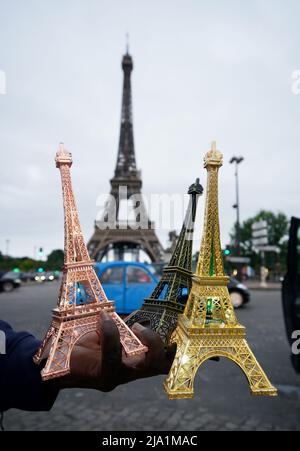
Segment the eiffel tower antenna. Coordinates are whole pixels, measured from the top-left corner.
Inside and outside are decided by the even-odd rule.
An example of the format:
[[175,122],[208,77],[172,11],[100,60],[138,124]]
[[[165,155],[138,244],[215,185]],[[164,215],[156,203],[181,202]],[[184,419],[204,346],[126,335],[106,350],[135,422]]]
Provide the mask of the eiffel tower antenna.
[[64,261],[63,274],[57,306],[53,311],[52,323],[34,359],[35,363],[39,364],[44,357],[47,350],[50,349],[46,364],[41,373],[43,380],[64,376],[70,373],[70,358],[75,343],[85,334],[98,329],[100,312],[104,309],[109,313],[119,330],[121,343],[126,354],[131,355],[140,354],[148,350],[126,325],[120,317],[116,314],[113,302],[108,300],[100,282],[94,270],[94,261],[90,257],[84,241],[72,186],[70,170],[72,163],[72,154],[65,149],[64,144],[60,143],[58,152],[56,154],[56,167],[60,170],[63,194],[65,238],[64,251]]
[[177,325],[178,315],[183,312],[189,290],[192,284],[192,250],[194,226],[198,198],[204,192],[198,178],[195,183],[191,185],[188,191],[190,198],[186,214],[178,240],[168,265],[164,268],[162,277],[150,297],[145,300],[140,310],[134,312],[125,319],[126,324],[131,326],[136,322],[150,324],[150,328],[158,333],[166,344],[168,343],[171,335]]
[[127,31],[126,36],[126,54],[129,54],[129,34]]
[[218,198],[218,172],[223,163],[223,155],[217,149],[216,143],[213,142],[210,151],[205,155],[204,166],[207,171],[207,182],[205,212],[203,233],[197,268],[193,278],[191,289],[184,312],[179,318],[178,325],[170,339],[177,344],[176,356],[164,385],[166,391],[170,399],[194,397],[194,379],[198,369],[203,362],[214,357],[225,357],[233,361],[242,369],[248,380],[252,394],[275,396],[278,392],[271,384],[257,361],[246,340],[245,328],[237,322],[227,287],[229,278],[224,273],[220,240]]

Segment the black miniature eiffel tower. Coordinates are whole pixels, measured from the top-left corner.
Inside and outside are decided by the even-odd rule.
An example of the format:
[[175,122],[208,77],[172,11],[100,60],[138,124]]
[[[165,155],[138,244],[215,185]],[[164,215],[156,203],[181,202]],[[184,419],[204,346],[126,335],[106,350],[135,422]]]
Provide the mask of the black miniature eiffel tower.
[[195,183],[190,187],[188,193],[190,197],[189,203],[183,225],[174,251],[169,264],[164,268],[162,277],[152,294],[149,298],[145,299],[141,309],[134,312],[125,319],[126,324],[131,326],[136,322],[143,324],[148,323],[151,329],[158,332],[165,344],[167,344],[173,331],[177,325],[178,314],[183,312],[190,288],[192,284],[192,255],[193,235],[197,204],[198,197],[204,192],[198,178]]

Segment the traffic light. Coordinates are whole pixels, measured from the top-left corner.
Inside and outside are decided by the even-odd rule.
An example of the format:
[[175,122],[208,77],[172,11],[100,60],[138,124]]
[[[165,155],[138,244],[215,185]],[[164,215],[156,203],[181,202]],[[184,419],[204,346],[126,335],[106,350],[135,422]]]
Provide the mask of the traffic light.
[[18,268],[14,268],[13,271],[15,273],[20,273],[20,269]]
[[231,250],[228,245],[227,247],[226,245],[226,249],[224,250],[224,254],[225,256],[229,256],[231,254]]
[[38,273],[40,273],[44,272],[44,269],[40,267],[39,269],[38,267]]
[[38,255],[39,257],[43,257],[44,253],[43,247],[40,247],[38,251]]

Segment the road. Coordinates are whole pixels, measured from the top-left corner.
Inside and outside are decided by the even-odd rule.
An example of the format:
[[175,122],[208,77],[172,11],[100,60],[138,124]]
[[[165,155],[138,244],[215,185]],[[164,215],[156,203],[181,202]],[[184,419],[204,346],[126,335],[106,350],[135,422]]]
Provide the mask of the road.
[[[300,377],[295,374],[290,364],[289,355],[290,351],[285,334],[281,308],[279,291],[252,291],[252,303],[246,308],[237,312],[239,321],[247,327],[248,342],[272,382],[279,390],[279,396],[275,398],[252,397],[249,392],[247,382],[238,367],[224,358],[218,363],[209,361],[199,369],[195,385],[196,397],[192,400],[168,401],[162,386],[163,376],[134,382],[125,386],[119,387],[110,393],[102,393],[91,390],[72,389],[61,392],[52,410],[44,413],[34,413],[11,410],[4,415],[5,430],[96,430],[109,431],[113,430],[178,431],[190,430],[194,431],[209,430],[300,430]],[[55,304],[59,286],[57,282],[42,285],[24,286],[11,294],[0,294],[0,317],[9,322],[18,330],[28,330],[41,338],[48,327],[51,309]]]

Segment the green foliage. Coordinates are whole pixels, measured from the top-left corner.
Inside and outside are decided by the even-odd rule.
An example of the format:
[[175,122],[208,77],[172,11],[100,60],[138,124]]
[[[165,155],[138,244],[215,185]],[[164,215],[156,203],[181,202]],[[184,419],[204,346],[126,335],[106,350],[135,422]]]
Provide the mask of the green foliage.
[[[269,244],[279,246],[287,240],[289,221],[286,215],[280,212],[276,214],[270,211],[262,210],[257,214],[253,217],[248,219],[241,224],[240,229],[240,238],[241,248],[245,251],[252,251],[252,225],[256,222],[263,220],[267,221],[268,227],[268,232]],[[234,243],[236,234],[236,224],[230,236],[231,238],[231,242]]]
[[36,271],[40,266],[46,270],[61,270],[63,264],[64,256],[64,252],[61,250],[54,250],[49,254],[46,262],[40,260],[36,260],[28,257],[15,258],[8,256],[4,256],[0,251],[0,270],[5,271],[9,271],[15,268],[19,269],[23,272]]
[[64,262],[64,253],[62,250],[58,249],[57,250],[53,250],[48,256],[47,261],[45,267],[49,270],[61,270]]
[[[281,212],[275,213],[266,210],[262,210],[254,216],[244,221],[240,226],[240,255],[251,257],[252,264],[254,267],[258,267],[260,263],[260,256],[252,251],[252,227],[253,223],[264,220],[268,223],[268,235],[269,245],[274,245],[280,248],[280,252],[279,256],[273,255],[273,253],[266,253],[266,263],[269,268],[273,268],[280,266],[281,271],[285,271],[288,238],[289,220],[285,214]],[[232,245],[235,243],[236,231],[236,223],[230,235]]]

